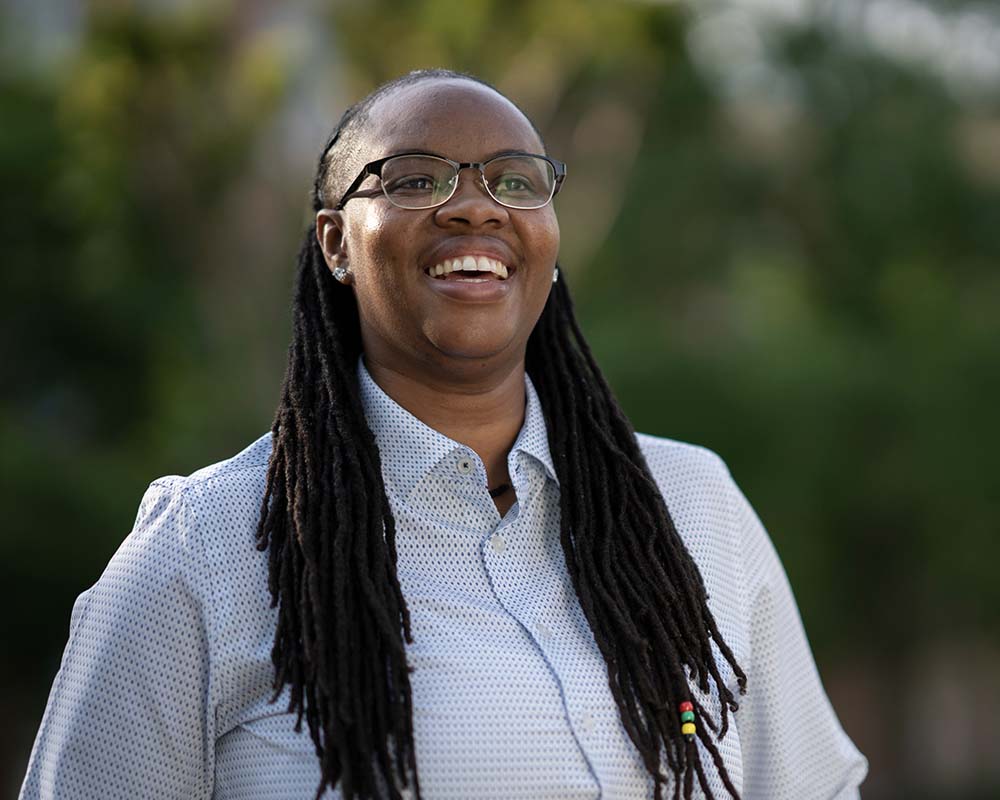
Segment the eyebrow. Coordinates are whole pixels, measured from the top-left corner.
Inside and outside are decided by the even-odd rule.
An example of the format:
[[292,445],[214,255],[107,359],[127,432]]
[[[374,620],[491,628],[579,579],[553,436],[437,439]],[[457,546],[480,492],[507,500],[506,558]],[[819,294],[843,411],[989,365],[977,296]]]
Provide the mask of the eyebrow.
[[[401,148],[390,153],[383,158],[387,158],[407,154],[418,154],[434,156],[451,160],[458,160],[439,152],[420,148],[407,149]],[[509,155],[519,155],[523,154],[542,155],[539,153],[532,153],[531,151],[514,149],[502,149],[504,150],[495,151],[487,155],[480,163],[484,163],[494,158]]]

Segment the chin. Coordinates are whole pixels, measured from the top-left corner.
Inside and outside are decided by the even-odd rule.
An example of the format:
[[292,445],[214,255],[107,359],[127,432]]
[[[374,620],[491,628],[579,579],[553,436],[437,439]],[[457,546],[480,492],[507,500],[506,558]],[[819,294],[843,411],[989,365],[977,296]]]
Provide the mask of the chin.
[[500,355],[504,352],[504,348],[486,347],[479,346],[459,347],[450,346],[452,347],[439,347],[438,349],[446,358],[453,359],[459,359],[467,361],[488,360]]
[[487,360],[509,352],[513,341],[513,337],[499,337],[495,336],[483,337],[464,335],[436,337],[431,340],[435,348],[446,358],[472,361],[477,360]]
[[489,359],[510,351],[517,338],[516,332],[504,325],[495,323],[491,325],[483,324],[434,326],[426,332],[427,338],[437,351],[448,358],[474,359]]

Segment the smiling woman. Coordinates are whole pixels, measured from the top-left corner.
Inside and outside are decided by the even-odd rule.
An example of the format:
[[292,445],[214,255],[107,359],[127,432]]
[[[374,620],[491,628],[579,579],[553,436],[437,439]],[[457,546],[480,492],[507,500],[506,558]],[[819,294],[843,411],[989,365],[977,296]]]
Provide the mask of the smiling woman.
[[[559,247],[559,227],[551,201],[565,169],[544,155],[541,139],[524,115],[509,100],[475,81],[442,77],[394,86],[365,108],[341,133],[350,158],[334,167],[328,150],[320,169],[316,196],[327,205],[317,213],[317,234],[328,266],[347,271],[341,280],[352,285],[359,312],[365,359],[374,379],[396,399],[386,382],[449,385],[485,378],[504,384],[486,392],[510,410],[514,395],[523,391],[523,361],[527,340],[547,300]],[[500,262],[508,277],[467,277],[453,270],[458,259],[464,271],[480,258]],[[462,404],[468,430],[497,426],[493,413],[480,422],[469,417],[476,410]],[[340,177],[345,169],[358,175],[350,186]],[[369,192],[357,193],[368,181],[375,185]],[[524,183],[534,189],[516,191]],[[505,413],[509,427],[515,416]]]
[[718,456],[697,446],[635,433],[599,370],[575,319],[569,291],[558,270],[559,228],[552,202],[566,174],[521,110],[491,87],[466,75],[436,70],[412,73],[383,86],[346,112],[320,157],[313,193],[314,218],[300,251],[288,367],[272,431],[233,458],[192,474],[157,479],[143,497],[135,527],[98,581],[74,605],[70,638],[33,751],[21,798],[509,798],[856,798],[867,764],[842,730],[823,692],[784,572],[765,531]]

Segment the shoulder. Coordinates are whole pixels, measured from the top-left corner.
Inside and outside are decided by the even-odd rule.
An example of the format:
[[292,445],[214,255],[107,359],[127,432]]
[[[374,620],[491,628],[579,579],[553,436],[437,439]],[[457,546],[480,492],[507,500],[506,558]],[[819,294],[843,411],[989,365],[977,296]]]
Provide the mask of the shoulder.
[[143,620],[160,617],[168,612],[181,619],[184,615],[175,608],[193,601],[199,607],[209,592],[205,556],[212,539],[218,540],[221,531],[233,538],[248,530],[251,542],[255,527],[249,527],[250,513],[244,514],[249,523],[244,527],[234,523],[241,509],[259,508],[259,496],[253,484],[265,478],[271,437],[265,435],[234,457],[197,471],[188,476],[168,475],[153,481],[143,495],[133,527],[112,556],[96,583],[81,595],[74,608],[71,630],[84,616],[95,614],[112,619],[130,619],[141,626]]
[[677,530],[691,554],[711,583],[712,577],[736,580],[740,535],[735,502],[736,488],[726,464],[720,456],[706,447],[644,434],[637,434],[638,443]]
[[727,465],[721,457],[709,448],[699,445],[637,432],[636,440],[654,478],[662,491],[664,484],[694,490],[728,492],[732,480]]
[[224,546],[227,541],[252,539],[263,495],[270,448],[270,434],[266,434],[234,456],[196,471],[189,475],[166,475],[151,482],[141,499],[134,525],[109,564],[105,574],[157,575],[157,585],[180,575],[201,572],[206,552]]
[[153,481],[149,488],[182,496],[188,503],[197,504],[206,500],[218,500],[245,491],[265,477],[271,452],[271,433],[266,433],[234,456],[199,469],[189,475],[166,475]]
[[743,542],[737,501],[739,493],[725,462],[717,453],[703,446],[637,433],[637,440],[679,535],[702,575],[710,607],[720,630],[740,661],[746,656],[747,635],[743,604],[745,581]]
[[187,476],[167,475],[152,482],[140,506],[139,521],[144,517],[144,508],[150,500],[165,496],[165,502],[176,504],[184,509],[186,525],[185,535],[196,543],[200,556],[217,565],[226,563],[238,554],[243,558],[254,541],[264,495],[271,448],[271,434],[267,433],[232,457],[199,469]]

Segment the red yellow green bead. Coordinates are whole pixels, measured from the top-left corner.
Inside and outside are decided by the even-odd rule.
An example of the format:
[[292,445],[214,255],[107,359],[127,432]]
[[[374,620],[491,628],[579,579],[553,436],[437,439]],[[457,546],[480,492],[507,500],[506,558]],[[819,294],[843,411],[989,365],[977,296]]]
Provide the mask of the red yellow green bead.
[[694,723],[695,717],[693,710],[693,705],[690,701],[686,701],[679,704],[680,715],[682,724],[681,729],[682,734],[692,739],[696,731],[696,727]]

